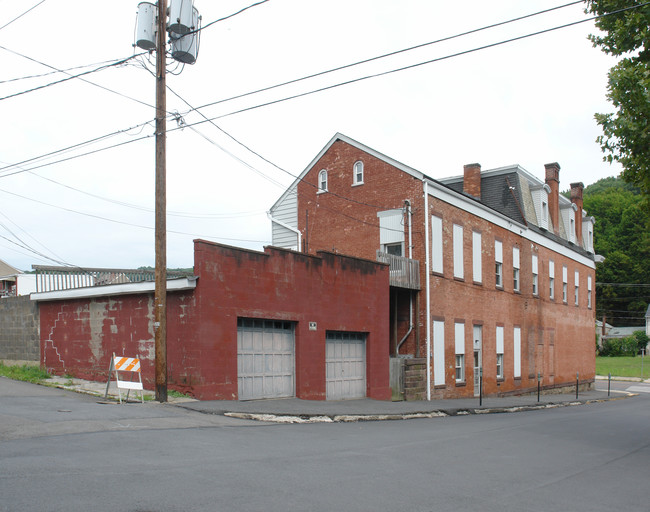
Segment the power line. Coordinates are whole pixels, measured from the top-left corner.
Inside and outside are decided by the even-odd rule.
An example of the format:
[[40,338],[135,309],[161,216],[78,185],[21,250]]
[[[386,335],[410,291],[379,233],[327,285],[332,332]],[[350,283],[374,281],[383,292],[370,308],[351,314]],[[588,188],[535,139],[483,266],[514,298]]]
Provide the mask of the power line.
[[[583,0],[579,0],[570,3],[547,9],[501,22],[496,23],[450,36],[398,50],[352,63],[340,66],[327,70],[259,89],[234,96],[206,104],[197,108],[200,109],[238,99],[259,93],[264,92],[310,79],[371,62],[415,50],[455,39],[529,18],[583,2]],[[211,23],[202,27],[201,31],[211,25]]]
[[262,0],[258,2],[241,9],[234,13],[213,21],[203,26],[199,29],[189,32],[183,35],[185,36],[196,33],[205,29],[215,24],[226,20],[234,17],[242,13],[247,10],[257,6],[265,3],[270,0]]
[[[102,220],[118,224],[149,230],[154,230],[155,227],[136,224],[109,218],[94,214],[79,211],[45,202],[2,189],[0,189],[1,192],[30,201],[43,205],[91,218]],[[217,236],[208,236],[200,234],[171,230],[167,230],[167,232],[180,235],[198,237],[203,237],[222,240],[239,242],[264,243],[268,241],[260,240],[240,239]],[[56,261],[51,258],[47,258],[52,261]]]
[[[387,71],[365,76],[298,94],[272,101],[237,110],[224,114],[185,125],[186,127],[194,126],[258,108],[313,94],[338,87],[369,79],[386,75],[452,58],[501,45],[572,26],[596,19],[649,5],[650,1],[646,3],[626,8],[603,15],[597,16],[547,29],[505,40],[441,57]],[[233,99],[238,97],[234,97],[216,102],[210,103],[196,109],[197,110]],[[95,151],[82,154],[71,158],[75,158],[98,152]],[[105,147],[104,149],[110,149],[127,143]],[[181,128],[177,127],[167,131],[170,132]],[[52,163],[57,163],[70,159],[64,159]],[[142,139],[137,139],[129,142],[134,142]],[[46,164],[38,167],[42,167],[50,164]],[[245,95],[254,94],[253,92]],[[29,170],[37,168],[33,167]]]
[[[135,54],[127,58],[119,60],[110,64],[103,65],[91,70],[75,75],[71,75],[66,78],[19,92],[8,95],[0,98],[1,101],[22,95],[46,88],[55,85],[83,76],[117,66],[121,65],[143,54]],[[0,49],[10,51],[7,48],[0,46]]]
[[596,285],[599,286],[624,287],[645,287],[650,288],[650,284],[638,283],[624,283],[602,282],[596,282]]
[[0,27],[0,31],[1,30],[5,28],[25,15],[46,1],[47,0],[41,0],[41,1],[10,21],[4,25]]
[[82,65],[64,69],[58,69],[37,60],[14,51],[3,47],[0,47],[6,51],[30,60],[47,67],[48,67],[54,70],[50,72],[13,78],[4,80],[0,80],[0,84],[4,84],[23,80],[27,80],[36,78],[40,78],[58,73],[66,73],[69,71],[91,67],[115,62],[115,59],[111,60]]
[[[224,118],[233,115],[284,102],[290,100],[302,97],[371,79],[385,76],[399,72],[450,59],[503,45],[574,26],[604,17],[639,8],[650,4],[650,1],[640,5],[626,8],[606,14],[568,23],[519,36],[493,43],[488,44],[470,49],[461,51],[444,56],[404,66],[390,70],[367,75],[330,85],[278,99],[232,111],[228,113],[209,118],[215,120]],[[220,102],[215,102],[199,107],[199,109],[214,105]],[[200,124],[206,121],[200,121],[192,124]]]

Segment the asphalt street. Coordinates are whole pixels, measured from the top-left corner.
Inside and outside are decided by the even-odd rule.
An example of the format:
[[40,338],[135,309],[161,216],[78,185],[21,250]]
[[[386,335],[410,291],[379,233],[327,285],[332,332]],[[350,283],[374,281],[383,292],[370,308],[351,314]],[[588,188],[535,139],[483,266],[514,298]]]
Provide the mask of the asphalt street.
[[506,414],[473,414],[425,419],[344,423],[282,424],[242,420],[156,403],[120,405],[78,393],[0,379],[0,510],[5,511],[252,511],[340,511],[400,510],[415,511],[648,511],[648,476],[650,472],[650,384],[613,382],[614,391],[632,390],[637,395],[626,399]]

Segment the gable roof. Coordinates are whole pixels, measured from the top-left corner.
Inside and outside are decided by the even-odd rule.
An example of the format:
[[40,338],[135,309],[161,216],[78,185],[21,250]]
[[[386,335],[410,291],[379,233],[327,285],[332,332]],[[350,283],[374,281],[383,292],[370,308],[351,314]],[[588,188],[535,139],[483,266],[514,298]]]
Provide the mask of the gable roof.
[[383,154],[347,136],[337,132],[330,140],[312,160],[275,203],[271,206],[270,211],[273,211],[278,205],[282,203],[286,196],[294,191],[297,185],[309,172],[316,164],[327,152],[335,142],[340,141],[344,142],[379,159],[420,180],[427,178],[432,179],[421,172]]
[[18,274],[22,274],[23,272],[16,268],[8,264],[2,260],[0,260],[0,277],[6,277],[18,275]]

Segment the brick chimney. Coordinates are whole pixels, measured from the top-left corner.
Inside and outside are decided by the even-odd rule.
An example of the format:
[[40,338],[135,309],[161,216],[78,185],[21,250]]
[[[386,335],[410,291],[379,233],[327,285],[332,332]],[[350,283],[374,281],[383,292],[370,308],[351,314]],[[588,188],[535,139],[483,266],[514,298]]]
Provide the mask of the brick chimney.
[[577,244],[582,247],[582,223],[583,201],[583,192],[584,186],[582,182],[578,182],[576,183],[571,183],[570,188],[571,186],[570,198],[572,203],[576,205],[577,209],[575,213],[576,218],[575,221],[576,236]]
[[545,164],[545,182],[550,187],[551,191],[548,199],[549,213],[555,235],[559,235],[559,177],[560,165],[556,162],[548,164]]
[[481,165],[477,163],[464,165],[464,171],[463,192],[480,200],[481,196]]

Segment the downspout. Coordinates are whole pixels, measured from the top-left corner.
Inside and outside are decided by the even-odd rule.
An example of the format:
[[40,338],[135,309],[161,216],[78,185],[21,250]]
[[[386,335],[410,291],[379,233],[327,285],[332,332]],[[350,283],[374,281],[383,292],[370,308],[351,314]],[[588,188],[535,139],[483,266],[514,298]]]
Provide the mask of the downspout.
[[429,227],[428,182],[424,179],[424,195],[425,235],[425,262],[426,284],[426,356],[427,362],[426,366],[427,370],[427,400],[431,400],[431,348],[430,344],[431,332],[431,316],[430,293],[430,252]]
[[298,251],[301,252],[301,243],[302,235],[299,229],[298,229],[278,220],[272,216],[271,211],[267,211],[267,216],[272,223],[275,223],[297,234],[298,238]]
[[[402,345],[406,340],[413,330],[413,295],[412,290],[409,295],[410,300],[409,303],[409,328],[408,330],[402,339],[397,345],[396,350],[396,356],[399,356],[399,350]],[[406,200],[404,200],[408,221],[408,233],[409,255],[409,259],[412,259],[412,218],[411,203],[407,198]]]

